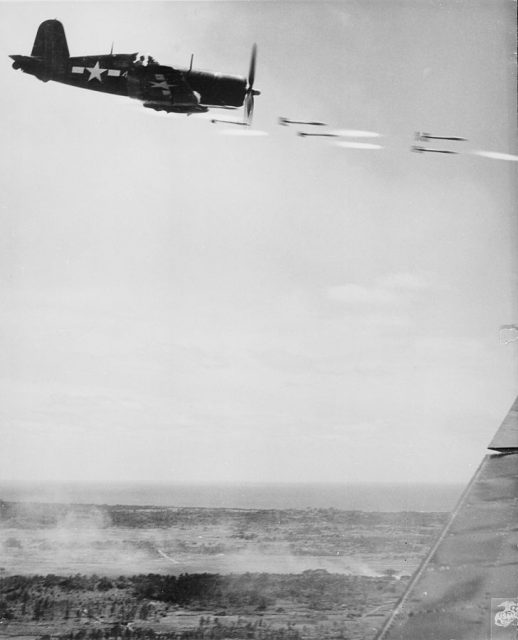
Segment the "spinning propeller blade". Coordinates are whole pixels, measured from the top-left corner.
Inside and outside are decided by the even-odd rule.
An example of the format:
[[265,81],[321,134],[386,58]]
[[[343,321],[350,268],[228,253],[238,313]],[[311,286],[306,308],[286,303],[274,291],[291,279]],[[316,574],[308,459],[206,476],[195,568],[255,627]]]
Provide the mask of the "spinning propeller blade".
[[248,78],[249,90],[251,90],[253,86],[255,78],[256,54],[257,56],[257,45],[254,43],[252,50]]
[[254,96],[259,94],[260,92],[254,90],[253,87],[255,79],[255,73],[257,50],[257,45],[253,44],[248,76],[248,84],[245,95],[244,104],[244,120],[246,124],[251,125],[253,117],[254,105]]

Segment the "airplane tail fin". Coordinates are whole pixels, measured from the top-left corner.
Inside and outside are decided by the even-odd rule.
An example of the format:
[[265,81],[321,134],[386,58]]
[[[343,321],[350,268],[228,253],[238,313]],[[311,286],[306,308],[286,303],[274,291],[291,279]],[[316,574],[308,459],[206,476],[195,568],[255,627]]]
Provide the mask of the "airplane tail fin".
[[52,75],[65,71],[66,65],[69,58],[69,52],[64,29],[62,23],[57,20],[47,20],[40,24],[34,43],[31,56],[41,58],[45,63]]

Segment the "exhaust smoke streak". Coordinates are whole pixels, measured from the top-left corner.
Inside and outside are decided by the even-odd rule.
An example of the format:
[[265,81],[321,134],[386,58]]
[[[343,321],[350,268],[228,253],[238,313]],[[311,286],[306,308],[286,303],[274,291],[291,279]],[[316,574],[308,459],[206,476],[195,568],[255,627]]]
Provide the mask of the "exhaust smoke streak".
[[384,146],[376,144],[371,143],[351,142],[345,141],[341,141],[343,142],[339,142],[333,143],[337,146],[345,148],[357,149],[368,150],[376,150],[383,149]]
[[352,130],[343,129],[339,130],[334,130],[331,132],[342,137],[361,138],[378,138],[383,136],[383,134],[376,132],[361,130]]
[[508,161],[514,161],[514,162],[518,161],[518,155],[509,154],[505,153],[488,151],[476,150],[471,152],[471,154],[492,159]]

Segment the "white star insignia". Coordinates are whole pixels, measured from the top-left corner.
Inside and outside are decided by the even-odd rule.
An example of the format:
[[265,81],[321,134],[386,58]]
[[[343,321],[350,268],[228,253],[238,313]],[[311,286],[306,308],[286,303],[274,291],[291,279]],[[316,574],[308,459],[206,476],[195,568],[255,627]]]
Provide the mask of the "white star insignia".
[[166,80],[163,81],[159,82],[151,82],[151,87],[154,88],[161,88],[165,90],[169,90],[169,86]]
[[90,73],[90,78],[89,76],[88,81],[91,81],[92,79],[96,79],[100,82],[102,82],[101,74],[106,71],[108,70],[106,69],[100,68],[100,66],[99,61],[97,61],[94,67],[88,68],[87,66],[86,70]]
[[171,92],[170,89],[171,85],[167,81],[167,80],[163,74],[155,74],[156,81],[150,81],[150,86],[152,89],[155,88],[161,89],[164,96],[171,96]]

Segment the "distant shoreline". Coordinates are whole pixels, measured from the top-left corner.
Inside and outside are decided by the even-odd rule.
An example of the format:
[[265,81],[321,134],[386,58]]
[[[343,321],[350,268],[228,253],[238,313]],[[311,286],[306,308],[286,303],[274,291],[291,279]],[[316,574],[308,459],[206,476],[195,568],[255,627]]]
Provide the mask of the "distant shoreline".
[[30,483],[0,483],[0,500],[12,502],[23,502],[142,506],[242,509],[286,509],[333,508],[342,510],[379,511],[389,512],[406,511],[443,512],[452,510],[463,489],[462,484],[425,484],[413,485],[400,483],[382,484],[310,484],[306,483],[266,484],[181,484],[161,485],[139,484],[71,484],[43,483],[38,485]]

